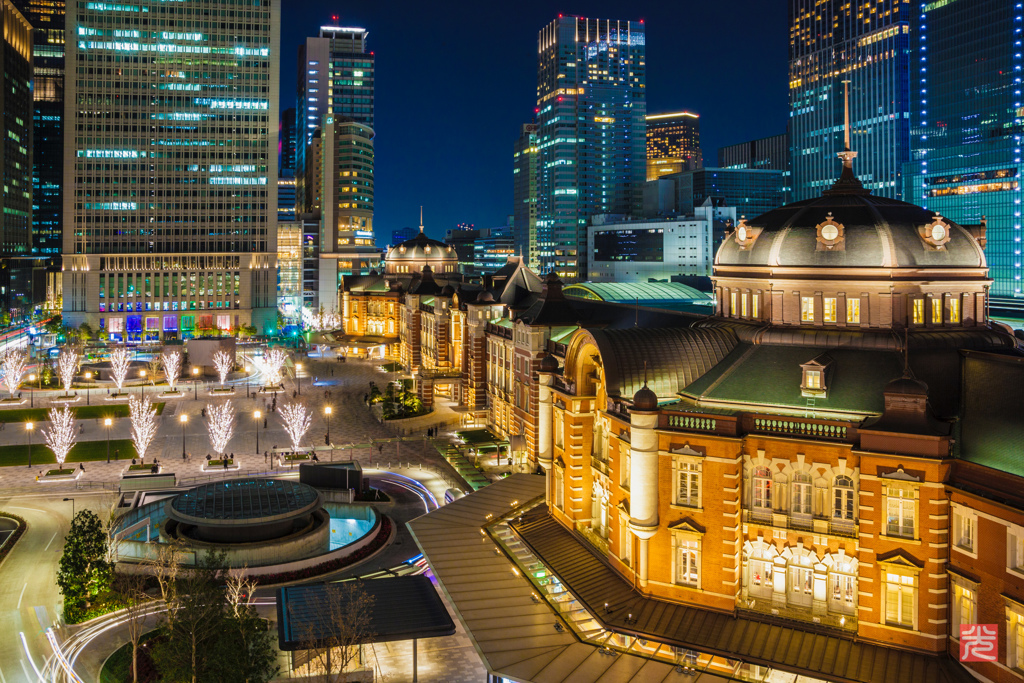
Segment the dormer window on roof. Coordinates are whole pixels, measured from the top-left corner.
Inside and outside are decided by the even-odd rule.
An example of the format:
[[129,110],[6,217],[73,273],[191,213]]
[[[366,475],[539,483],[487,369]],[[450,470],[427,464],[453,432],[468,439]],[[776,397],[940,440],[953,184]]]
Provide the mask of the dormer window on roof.
[[833,359],[827,354],[822,354],[808,362],[801,365],[802,379],[800,387],[802,396],[814,398],[827,398],[828,386],[828,371]]

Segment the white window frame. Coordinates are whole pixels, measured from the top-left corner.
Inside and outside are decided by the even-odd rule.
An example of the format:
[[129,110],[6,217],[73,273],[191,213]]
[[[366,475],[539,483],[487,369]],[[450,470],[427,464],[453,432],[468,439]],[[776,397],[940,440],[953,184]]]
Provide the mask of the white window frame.
[[847,324],[860,324],[861,320],[860,299],[859,297],[851,297],[846,299],[846,320]]
[[1006,600],[1005,610],[1006,614],[1006,666],[1018,673],[1024,673],[1024,604],[1018,603],[1014,601]]
[[858,588],[857,562],[856,558],[849,558],[848,562],[834,564],[829,570],[827,580],[827,587],[828,593],[827,598],[829,611],[840,614],[851,615],[856,615],[858,606]]
[[772,490],[774,482],[770,468],[766,467],[754,467],[752,470],[751,507],[756,510],[763,510],[772,511],[773,497],[773,491]]
[[[883,525],[884,535],[891,538],[897,538],[914,539],[918,538],[917,529],[918,506],[917,501],[917,488],[912,486],[893,484],[887,484],[886,491],[885,521]],[[895,511],[897,520],[895,527],[890,523],[890,517]],[[911,533],[907,535],[906,530],[909,525]]]
[[554,469],[554,497],[554,504],[557,509],[564,511],[564,476],[563,469],[556,466]]
[[620,447],[620,456],[619,460],[620,464],[619,483],[620,487],[629,491],[631,476],[631,454],[629,444],[623,443]]
[[817,559],[812,555],[793,555],[790,559],[786,569],[786,582],[787,586],[786,601],[789,606],[801,608],[809,608],[813,603],[813,598],[815,578],[814,565]]
[[976,549],[978,528],[978,517],[976,511],[954,503],[950,536],[951,546],[958,551],[977,559]]
[[814,311],[815,301],[815,297],[811,296],[800,296],[800,318],[801,322],[815,323]]
[[[702,464],[699,460],[676,457],[673,463],[673,504],[686,507],[701,508],[702,504],[702,498],[701,494],[702,488]],[[686,493],[683,497],[684,480]]]
[[[882,623],[899,628],[910,628],[917,631],[918,578],[917,574],[883,567],[884,591],[882,609]],[[890,619],[889,612],[889,605],[890,595],[895,592],[898,616],[895,620]],[[904,622],[903,614],[909,609],[909,623]]]
[[976,624],[977,616],[978,585],[954,573],[950,573],[951,596],[950,613],[950,619],[951,627],[950,634],[953,639],[960,640],[960,624]]
[[837,323],[837,308],[838,302],[837,297],[825,297],[823,300],[823,323]]
[[701,562],[701,538],[695,534],[676,531],[673,535],[672,575],[674,584],[699,589],[701,576],[700,566]]
[[[1011,572],[1018,576],[1024,576],[1024,527],[1012,524],[1007,526],[1006,550],[1006,565],[1007,571]],[[1024,653],[1022,653],[1022,661],[1024,661]]]
[[799,471],[793,474],[791,486],[791,490],[790,511],[792,515],[797,515],[809,517],[813,514],[813,476],[808,472]]
[[628,516],[620,512],[619,519],[619,559],[628,566],[632,566],[632,541],[633,535],[628,526]]
[[748,559],[747,594],[755,598],[771,600],[774,594],[775,568],[774,558],[767,550],[756,550]]
[[[837,475],[833,480],[832,484],[833,492],[831,504],[831,511],[830,518],[836,521],[854,522],[856,518],[856,492],[852,477],[845,475]],[[838,483],[841,478],[850,481],[849,486]],[[849,517],[846,516],[846,510],[849,510]]]

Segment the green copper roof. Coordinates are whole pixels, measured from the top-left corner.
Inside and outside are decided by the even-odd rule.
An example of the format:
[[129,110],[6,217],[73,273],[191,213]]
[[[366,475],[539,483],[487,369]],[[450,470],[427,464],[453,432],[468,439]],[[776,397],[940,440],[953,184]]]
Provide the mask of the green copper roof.
[[711,301],[710,295],[678,282],[662,283],[658,282],[636,283],[601,283],[585,282],[566,286],[563,291],[566,296],[583,299],[619,303],[635,303],[638,299],[641,304],[652,305],[659,303],[699,301]]
[[1019,476],[1024,476],[1024,424],[1021,407],[1024,403],[1024,358],[966,351],[963,363],[963,415],[960,421],[959,456],[963,459]]

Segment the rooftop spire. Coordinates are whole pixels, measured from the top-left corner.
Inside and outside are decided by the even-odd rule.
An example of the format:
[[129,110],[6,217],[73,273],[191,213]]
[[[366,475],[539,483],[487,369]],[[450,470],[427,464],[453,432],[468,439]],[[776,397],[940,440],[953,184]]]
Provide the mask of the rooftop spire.
[[424,233],[423,214],[423,207],[421,204],[420,209],[420,220],[419,229],[420,233]]
[[852,167],[852,161],[857,155],[856,151],[851,150],[850,131],[849,80],[844,80],[844,127],[844,149],[836,155],[844,162],[840,177],[829,190],[824,190],[823,195],[860,194],[870,194],[870,190],[865,189],[854,173]]

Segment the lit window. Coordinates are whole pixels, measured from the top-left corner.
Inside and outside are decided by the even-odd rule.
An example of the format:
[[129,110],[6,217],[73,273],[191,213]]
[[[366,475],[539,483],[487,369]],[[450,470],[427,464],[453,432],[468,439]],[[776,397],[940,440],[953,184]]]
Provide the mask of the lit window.
[[737,293],[733,291],[730,295],[730,314],[734,317],[737,313]]
[[915,324],[924,324],[924,299],[913,299],[913,307],[912,322]]
[[741,317],[748,317],[748,294],[744,293],[741,297]]
[[622,445],[620,452],[620,487],[628,489],[630,484],[631,456],[627,445]]
[[975,624],[975,616],[977,595],[975,590],[964,580],[960,577],[951,575],[953,594],[953,603],[951,607],[952,627],[951,632],[952,638],[959,639],[960,629],[961,624]]
[[840,475],[835,478],[833,486],[833,519],[840,521],[853,521],[854,517],[854,495],[853,482],[851,478],[844,475]]
[[756,319],[759,317],[758,304],[759,300],[759,296],[757,293],[753,293],[751,298],[752,310],[752,317]]
[[788,569],[788,575],[789,589],[787,597],[788,604],[796,606],[810,606],[813,599],[813,592],[814,574],[812,565],[816,559],[813,555],[792,556]]
[[700,502],[699,498],[700,490],[700,467],[699,463],[687,462],[677,462],[677,483],[675,504],[694,507],[698,507]]
[[818,390],[822,389],[821,376],[821,370],[807,370],[805,373],[805,389]]
[[694,586],[699,585],[699,541],[676,538],[676,562],[675,581],[679,584]]
[[836,309],[837,307],[837,302],[836,298],[826,297],[823,302],[823,317],[825,323],[835,323],[837,319]]
[[892,625],[913,628],[914,624],[914,614],[916,587],[916,577],[912,575],[905,575],[886,572],[886,611],[885,620],[887,624]]
[[1020,573],[1024,573],[1024,528],[1014,525],[1010,525],[1007,529],[1007,539],[1006,543],[1007,551],[1007,568]]
[[887,535],[906,538],[915,538],[915,512],[916,502],[914,498],[914,491],[912,487],[896,486],[890,485],[887,490]]
[[1017,603],[1008,603],[1006,607],[1007,625],[1007,656],[1006,663],[1008,667],[1019,671],[1024,670],[1024,606]]
[[753,478],[754,483],[753,490],[753,498],[752,505],[755,509],[766,510],[770,511],[772,506],[772,480],[770,470],[766,467],[759,467],[754,469]]
[[949,299],[949,321],[952,323],[960,323],[960,299],[954,296]]
[[814,322],[814,297],[801,297],[801,322]]
[[857,562],[854,558],[846,562],[838,562],[831,567],[828,576],[829,600],[829,609],[834,612],[845,614],[855,614],[857,606]]
[[952,540],[954,548],[955,547],[973,554],[975,547],[975,543],[977,519],[976,514],[968,508],[964,508],[960,506],[954,506],[953,511]]
[[754,551],[749,563],[749,571],[748,592],[751,596],[756,597],[771,599],[774,591],[774,560],[769,550],[762,549]]
[[632,561],[632,535],[628,527],[628,521],[626,515],[620,515],[620,522],[619,545],[619,556],[621,561],[627,565],[631,565]]
[[934,324],[941,324],[943,321],[943,303],[941,298],[931,298],[931,322]]
[[554,503],[556,508],[561,509],[564,507],[563,497],[564,495],[564,476],[561,468],[555,467],[554,486]]
[[848,298],[847,301],[846,322],[849,324],[860,324],[860,298]]
[[811,475],[805,472],[798,472],[793,475],[791,513],[795,515],[810,515],[812,510],[812,490]]

